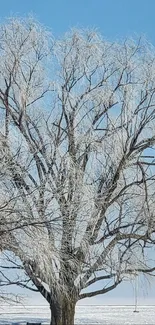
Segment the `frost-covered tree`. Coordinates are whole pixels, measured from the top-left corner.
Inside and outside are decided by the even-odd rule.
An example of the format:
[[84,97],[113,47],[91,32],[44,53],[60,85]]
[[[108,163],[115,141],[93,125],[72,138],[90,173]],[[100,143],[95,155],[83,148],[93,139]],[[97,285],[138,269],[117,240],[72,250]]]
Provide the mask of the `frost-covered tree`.
[[[149,255],[149,249],[153,250],[155,239],[155,177],[154,172],[155,116],[155,49],[144,40],[135,41],[130,39],[122,43],[112,43],[105,40],[94,31],[86,31],[74,30],[65,35],[63,39],[54,40],[49,32],[32,20],[25,21],[13,19],[0,27],[0,99],[1,131],[0,135],[1,193],[3,204],[0,214],[6,228],[11,225],[9,229],[5,229],[7,234],[7,241],[3,248],[12,251],[22,264],[25,272],[39,292],[43,295],[51,307],[51,325],[74,325],[75,306],[78,300],[107,292],[117,287],[123,279],[136,272],[154,272],[153,254]],[[100,283],[97,291],[95,284]]]

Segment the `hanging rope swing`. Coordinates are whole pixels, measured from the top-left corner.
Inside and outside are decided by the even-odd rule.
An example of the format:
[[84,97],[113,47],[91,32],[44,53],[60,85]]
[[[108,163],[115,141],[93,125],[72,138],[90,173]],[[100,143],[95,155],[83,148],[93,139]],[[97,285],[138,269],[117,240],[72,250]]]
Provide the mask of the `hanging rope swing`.
[[135,277],[134,288],[134,299],[135,303],[134,306],[135,308],[133,312],[138,313],[140,312],[137,310],[138,302],[138,277]]

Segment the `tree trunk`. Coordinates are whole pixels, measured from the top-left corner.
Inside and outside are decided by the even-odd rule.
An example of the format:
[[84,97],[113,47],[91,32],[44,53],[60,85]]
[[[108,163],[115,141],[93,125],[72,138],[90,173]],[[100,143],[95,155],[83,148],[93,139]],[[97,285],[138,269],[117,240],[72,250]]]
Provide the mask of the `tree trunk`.
[[54,303],[50,305],[51,313],[51,320],[50,325],[74,325],[74,321],[75,309],[76,302],[69,299],[64,299],[60,306],[59,304],[54,302]]

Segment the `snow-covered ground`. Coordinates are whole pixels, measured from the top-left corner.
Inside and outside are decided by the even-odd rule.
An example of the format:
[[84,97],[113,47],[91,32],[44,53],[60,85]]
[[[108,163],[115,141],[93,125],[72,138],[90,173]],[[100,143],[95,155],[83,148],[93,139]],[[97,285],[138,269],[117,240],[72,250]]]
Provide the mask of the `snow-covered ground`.
[[[76,311],[75,324],[99,325],[127,325],[131,324],[136,325],[142,325],[146,324],[151,325],[155,325],[155,306],[140,306],[138,309],[140,313],[134,313],[133,310],[134,308],[131,306],[92,306],[77,306]],[[47,306],[24,306],[0,306],[0,325],[25,325],[27,321],[41,322],[43,324],[49,324],[50,313]]]

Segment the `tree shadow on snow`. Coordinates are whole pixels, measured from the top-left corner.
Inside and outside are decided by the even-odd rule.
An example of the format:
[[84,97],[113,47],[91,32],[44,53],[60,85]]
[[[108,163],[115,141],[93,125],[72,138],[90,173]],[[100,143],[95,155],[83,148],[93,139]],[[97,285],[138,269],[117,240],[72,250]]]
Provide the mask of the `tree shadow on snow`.
[[17,321],[15,320],[10,321],[12,320],[0,319],[0,325],[25,325],[28,323],[26,322],[34,323],[32,322],[37,323],[41,323],[43,325],[49,325],[50,322],[48,318],[46,319],[37,318],[39,319],[34,318],[36,319],[31,318],[31,319],[24,318]]

